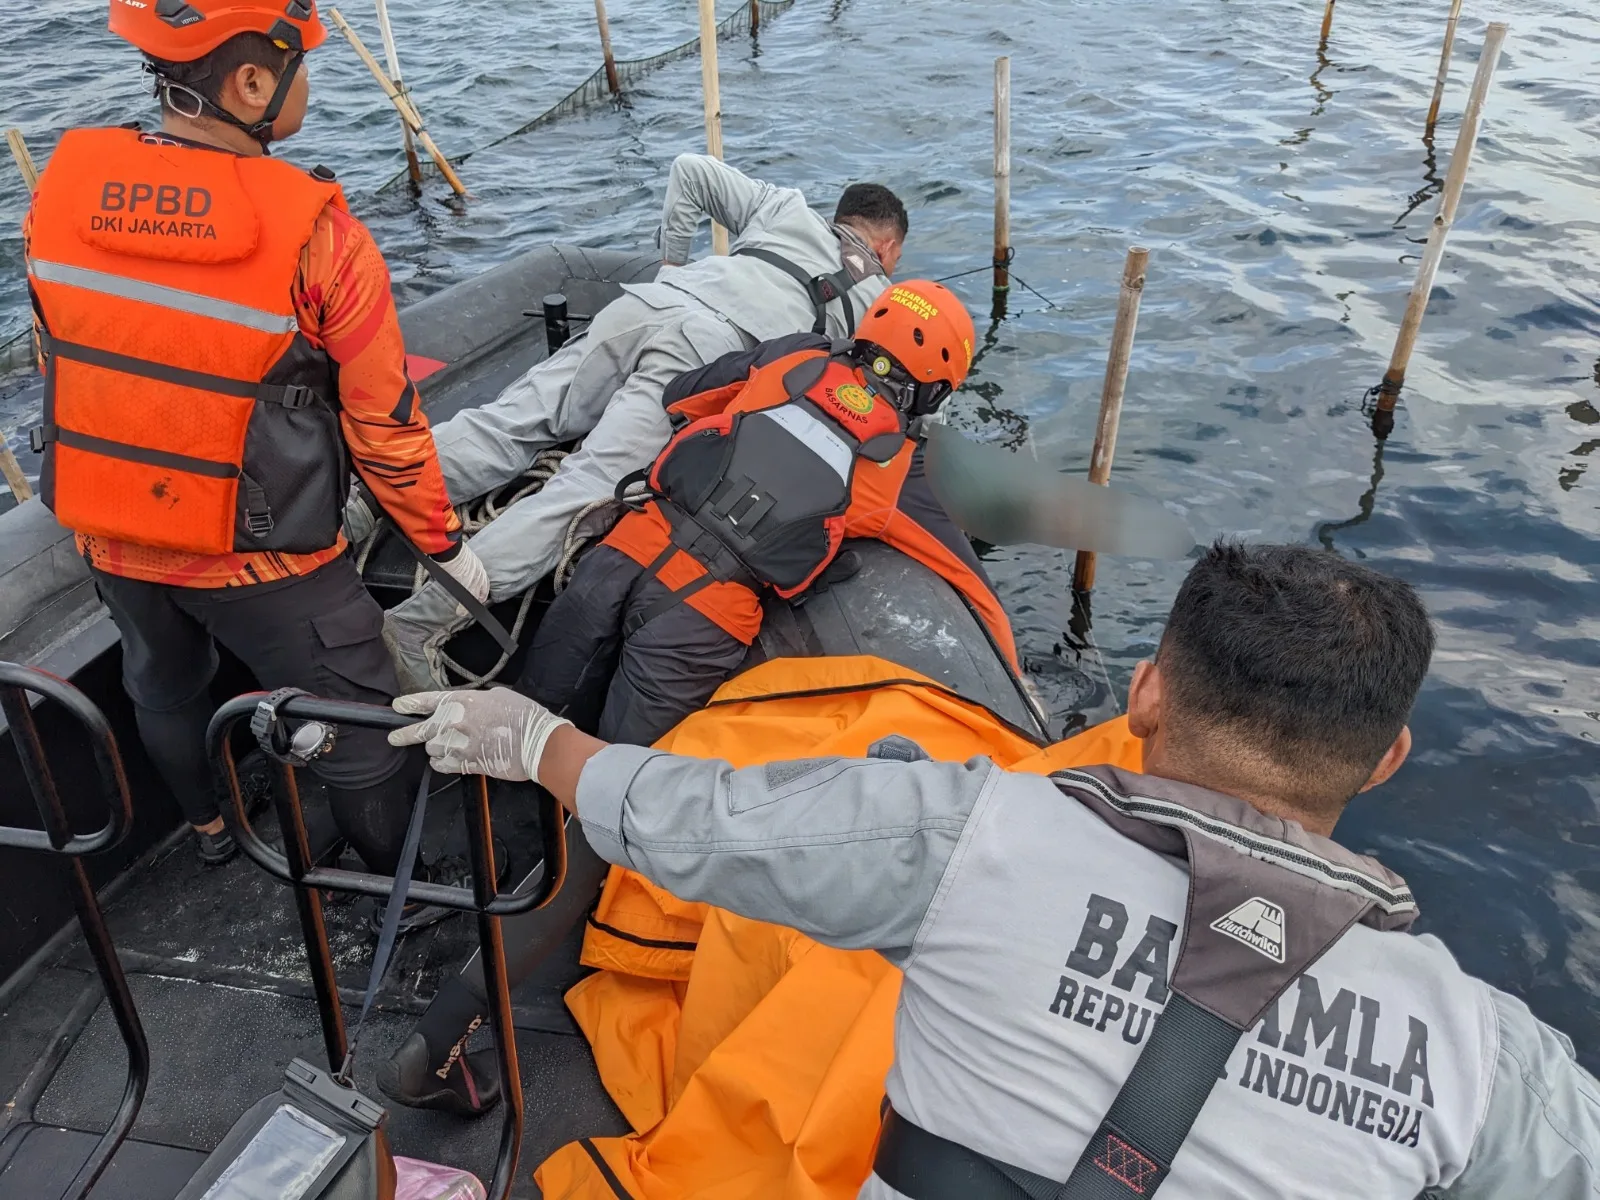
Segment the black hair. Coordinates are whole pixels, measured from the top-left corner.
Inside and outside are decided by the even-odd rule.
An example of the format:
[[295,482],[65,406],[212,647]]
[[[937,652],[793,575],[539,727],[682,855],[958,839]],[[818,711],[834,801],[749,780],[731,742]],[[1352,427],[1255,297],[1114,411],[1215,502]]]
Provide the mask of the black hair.
[[1176,736],[1210,738],[1222,743],[1213,757],[1226,759],[1230,742],[1243,757],[1264,757],[1302,783],[1302,795],[1346,800],[1360,788],[1404,726],[1429,666],[1435,636],[1427,612],[1411,585],[1350,562],[1329,551],[1294,545],[1244,545],[1218,540],[1192,568],[1178,591],[1158,652],[1164,709],[1171,712]]
[[[244,66],[251,65],[262,67],[280,77],[294,51],[282,48],[262,33],[246,32],[235,35],[201,58],[186,62],[169,62],[148,56],[150,68],[159,79],[196,93],[214,108],[222,108],[221,93],[226,80]],[[166,87],[158,88],[164,110],[192,116],[181,90],[177,94],[175,107]]]
[[856,183],[848,186],[841,195],[833,219],[837,224],[851,218],[869,225],[894,228],[899,239],[903,242],[909,230],[908,214],[901,200],[887,187],[877,183]]

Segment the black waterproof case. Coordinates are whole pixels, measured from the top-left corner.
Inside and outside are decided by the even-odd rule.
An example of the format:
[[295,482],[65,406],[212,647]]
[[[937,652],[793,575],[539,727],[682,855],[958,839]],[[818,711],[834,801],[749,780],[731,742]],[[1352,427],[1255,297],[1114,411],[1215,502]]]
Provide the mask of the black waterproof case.
[[296,1058],[287,1068],[282,1089],[253,1105],[236,1123],[184,1189],[176,1200],[394,1200],[397,1174],[385,1132],[386,1109],[353,1088],[341,1084],[325,1071]]

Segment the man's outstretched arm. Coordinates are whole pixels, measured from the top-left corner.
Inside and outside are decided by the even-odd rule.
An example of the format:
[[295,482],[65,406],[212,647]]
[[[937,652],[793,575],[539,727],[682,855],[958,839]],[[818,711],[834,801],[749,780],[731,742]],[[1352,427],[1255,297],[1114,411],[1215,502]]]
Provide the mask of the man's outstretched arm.
[[661,236],[664,263],[678,266],[688,261],[692,241],[704,215],[724,226],[732,237],[738,237],[779,190],[772,185],[749,177],[710,155],[682,154],[675,159],[670,169],[663,209]]
[[735,769],[727,762],[684,757],[633,746],[612,746],[583,734],[532,701],[503,688],[480,693],[427,693],[395,701],[397,711],[434,714],[420,725],[390,735],[397,744],[425,744],[437,769],[536,780],[578,816],[595,851],[609,861],[639,872],[682,898],[706,901],[752,918],[789,925],[834,946],[877,949],[903,962],[972,812],[1005,775],[987,759],[958,763],[822,758]]

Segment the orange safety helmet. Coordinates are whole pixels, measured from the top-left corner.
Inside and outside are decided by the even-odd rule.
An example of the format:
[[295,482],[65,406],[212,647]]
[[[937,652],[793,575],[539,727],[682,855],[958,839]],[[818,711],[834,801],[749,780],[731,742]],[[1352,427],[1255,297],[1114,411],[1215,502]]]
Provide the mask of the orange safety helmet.
[[923,279],[892,285],[875,300],[856,329],[855,342],[870,345],[862,360],[870,373],[892,382],[897,367],[916,388],[910,410],[913,415],[930,413],[964,381],[971,366],[975,331],[972,319],[956,296],[941,284]]
[[203,57],[236,35],[251,32],[266,35],[283,48],[301,54],[318,47],[328,36],[312,0],[110,0],[109,29],[152,58],[169,62],[190,62]]

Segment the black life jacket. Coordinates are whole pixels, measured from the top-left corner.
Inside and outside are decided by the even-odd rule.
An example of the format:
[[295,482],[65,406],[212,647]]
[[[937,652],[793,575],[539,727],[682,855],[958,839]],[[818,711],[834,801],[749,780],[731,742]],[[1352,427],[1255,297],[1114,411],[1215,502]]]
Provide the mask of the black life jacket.
[[846,359],[807,350],[755,373],[725,411],[689,423],[676,434],[647,474],[648,484],[674,526],[674,542],[694,555],[717,577],[770,588],[787,599],[805,589],[836,555],[843,537],[858,462],[889,463],[907,444],[903,414]]

